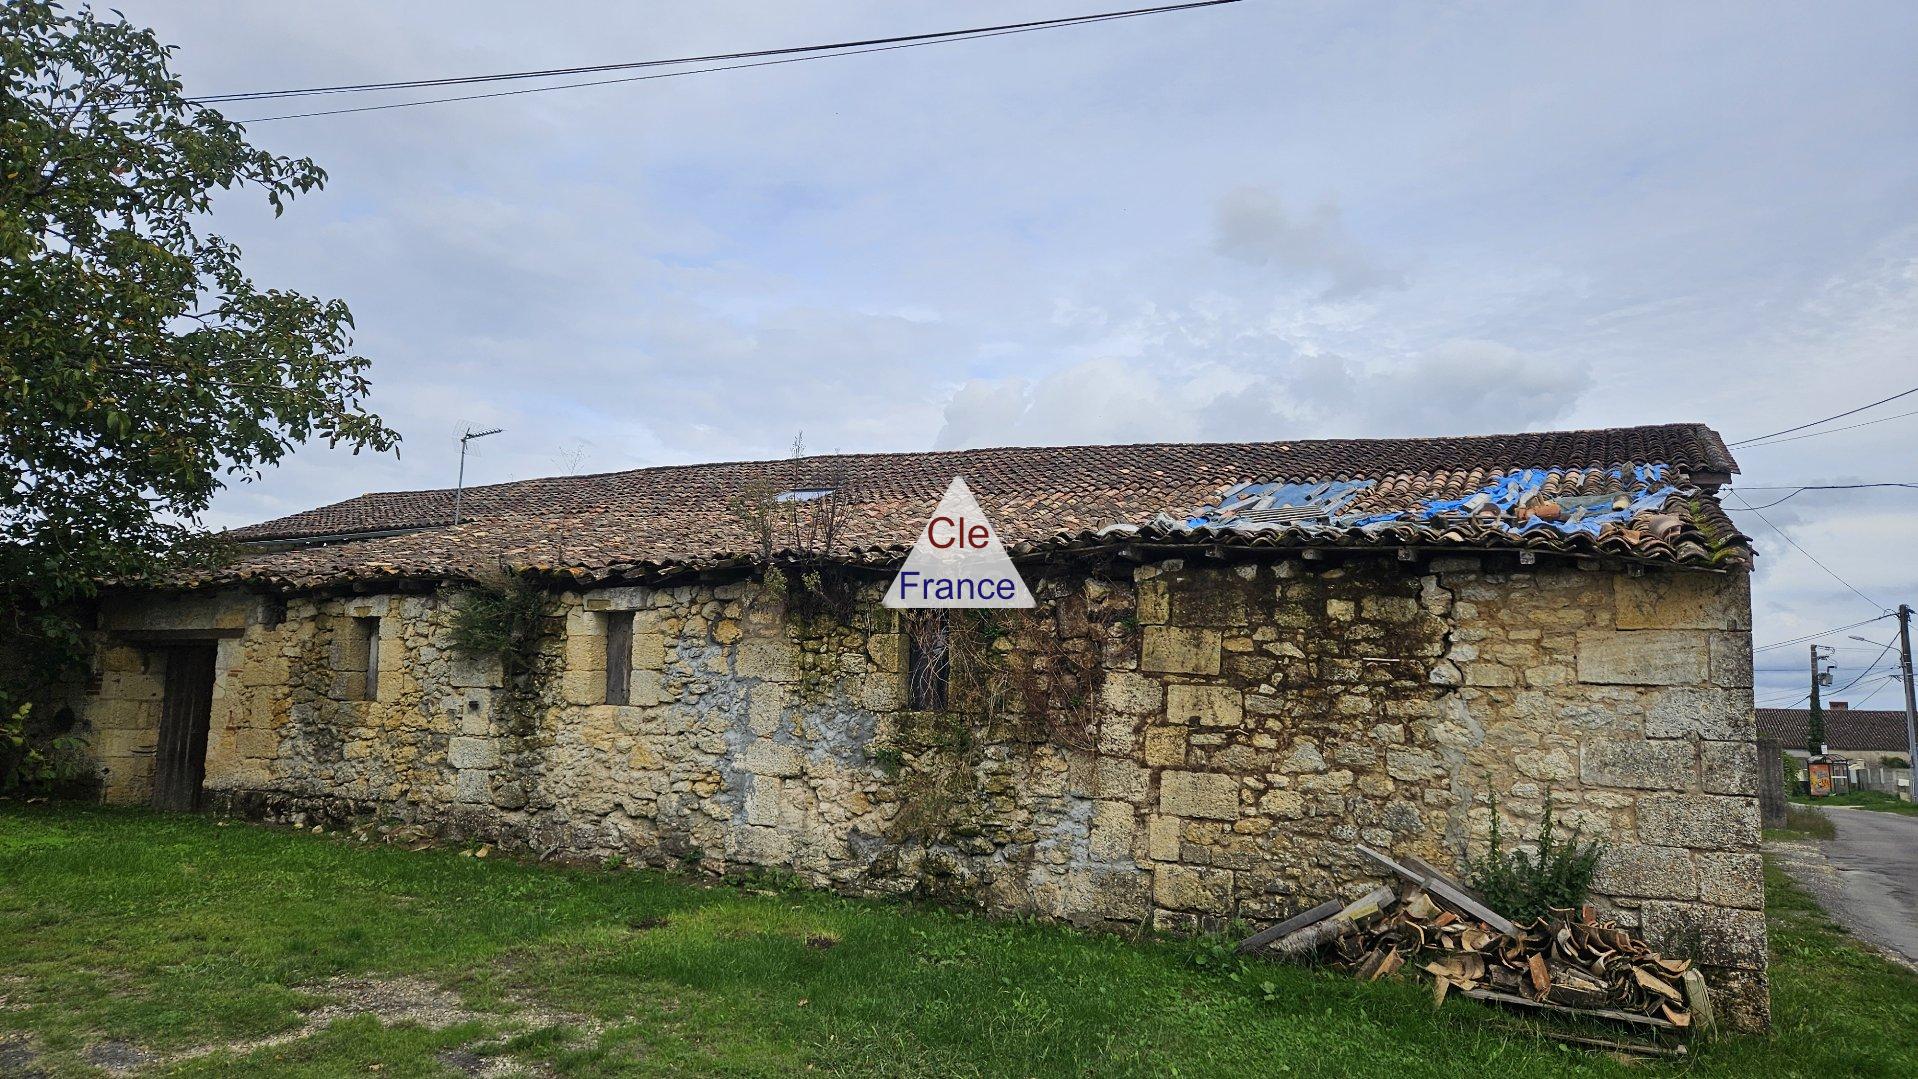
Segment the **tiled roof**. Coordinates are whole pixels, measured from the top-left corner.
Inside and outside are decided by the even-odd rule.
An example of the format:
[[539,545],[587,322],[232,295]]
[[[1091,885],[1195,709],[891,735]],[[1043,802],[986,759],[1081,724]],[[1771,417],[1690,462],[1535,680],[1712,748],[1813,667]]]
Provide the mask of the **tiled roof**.
[[[1902,711],[1880,710],[1824,709],[1823,713],[1825,728],[1825,742],[1834,752],[1857,751],[1903,752],[1908,749],[1905,715]],[[1759,708],[1754,711],[1759,737],[1776,739],[1786,750],[1803,750],[1807,748],[1810,714],[1808,709]]]
[[[880,564],[899,560],[954,475],[963,475],[1015,556],[1133,542],[1282,546],[1512,547],[1721,567],[1747,567],[1750,548],[1712,497],[1689,485],[1692,475],[1733,473],[1737,467],[1718,434],[1701,424],[1489,436],[989,449],[925,453],[846,455],[655,468],[468,488],[460,526],[451,526],[451,490],[372,494],[228,533],[236,540],[303,543],[292,549],[249,554],[219,574],[301,586],[348,578],[465,576],[503,563],[598,579],[708,566],[751,555],[758,547],[732,504],[749,492],[835,487],[839,520],[834,558]],[[1354,480],[1331,514],[1314,514],[1314,489],[1255,488],[1294,508],[1246,516],[1220,498],[1241,484],[1326,484]],[[1523,515],[1546,501],[1562,512],[1555,521]]]

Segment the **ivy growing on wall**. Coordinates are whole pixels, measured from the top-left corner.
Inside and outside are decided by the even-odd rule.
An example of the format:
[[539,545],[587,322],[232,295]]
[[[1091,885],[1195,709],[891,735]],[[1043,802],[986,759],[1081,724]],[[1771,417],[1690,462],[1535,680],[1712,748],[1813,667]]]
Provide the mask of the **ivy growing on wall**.
[[457,601],[449,630],[449,642],[454,653],[469,659],[499,659],[503,675],[502,710],[520,734],[531,733],[536,724],[540,704],[554,669],[546,648],[555,615],[551,594],[538,582],[523,574],[504,572],[496,578],[479,581]]

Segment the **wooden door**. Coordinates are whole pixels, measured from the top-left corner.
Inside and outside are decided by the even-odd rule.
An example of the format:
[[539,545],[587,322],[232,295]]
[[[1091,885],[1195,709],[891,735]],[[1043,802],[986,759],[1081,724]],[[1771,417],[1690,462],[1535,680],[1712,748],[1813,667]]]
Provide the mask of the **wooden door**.
[[215,668],[215,645],[210,643],[175,646],[165,650],[165,685],[154,774],[152,804],[155,809],[172,812],[192,812],[200,807]]

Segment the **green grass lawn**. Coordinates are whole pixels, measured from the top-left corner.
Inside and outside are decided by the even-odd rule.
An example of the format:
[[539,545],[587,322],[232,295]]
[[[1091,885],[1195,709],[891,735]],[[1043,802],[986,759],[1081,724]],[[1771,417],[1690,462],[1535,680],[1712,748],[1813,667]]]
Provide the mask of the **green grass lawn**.
[[[1713,1074],[1918,1074],[1918,979],[1850,944],[1783,878],[1771,877],[1777,1034],[1699,1045],[1691,1062],[1631,1067],[1539,1038],[1531,1022],[1457,999],[1435,1013],[1421,982],[1361,984],[1334,974],[1257,963],[1231,979],[1207,942],[1139,940],[772,888],[716,887],[648,872],[566,869],[361,843],[349,839],[129,811],[0,805],[0,1072],[23,1059],[53,1075],[90,1074],[87,1053],[137,1051],[158,1075],[276,1075],[461,1075],[454,1065],[513,1060],[571,1075],[741,1074],[952,1075],[1587,1075],[1655,1072]],[[447,1027],[348,1014],[321,1028],[306,1017],[339,991],[326,983],[344,975],[435,993],[457,1012]]]
[[1848,792],[1815,799],[1805,795],[1794,794],[1787,796],[1791,802],[1801,805],[1853,807],[1909,815],[1918,815],[1918,806],[1881,791],[1864,790]]

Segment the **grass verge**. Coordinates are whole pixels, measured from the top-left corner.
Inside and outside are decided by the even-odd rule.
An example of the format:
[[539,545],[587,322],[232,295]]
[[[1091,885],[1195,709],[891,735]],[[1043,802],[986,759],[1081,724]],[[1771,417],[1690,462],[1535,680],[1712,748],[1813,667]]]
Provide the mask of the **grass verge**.
[[1918,806],[1881,791],[1864,790],[1847,792],[1815,799],[1802,795],[1789,795],[1789,801],[1797,805],[1850,807],[1908,815],[1918,815]]
[[[1462,1000],[1434,1012],[1422,983],[1362,985],[1339,975],[1260,963],[1224,976],[1207,941],[1126,940],[1057,927],[771,888],[713,887],[648,872],[565,869],[353,843],[349,840],[141,812],[0,805],[0,1050],[56,1076],[89,1074],[104,1045],[138,1053],[154,1075],[349,1075],[450,1075],[486,1059],[514,1060],[571,1075],[1161,1075],[1609,1075],[1625,1066],[1539,1038],[1533,1023]],[[1683,1070],[1705,1074],[1918,1074],[1918,979],[1852,946],[1783,877],[1771,877],[1779,1035],[1704,1044]],[[403,982],[445,991],[453,1006],[417,1002],[312,1020],[341,976],[375,983],[374,1004]]]
[[1786,825],[1781,829],[1766,829],[1763,837],[1767,840],[1824,840],[1833,838],[1836,834],[1835,827],[1827,816],[1817,808],[1796,804],[1788,804]]

